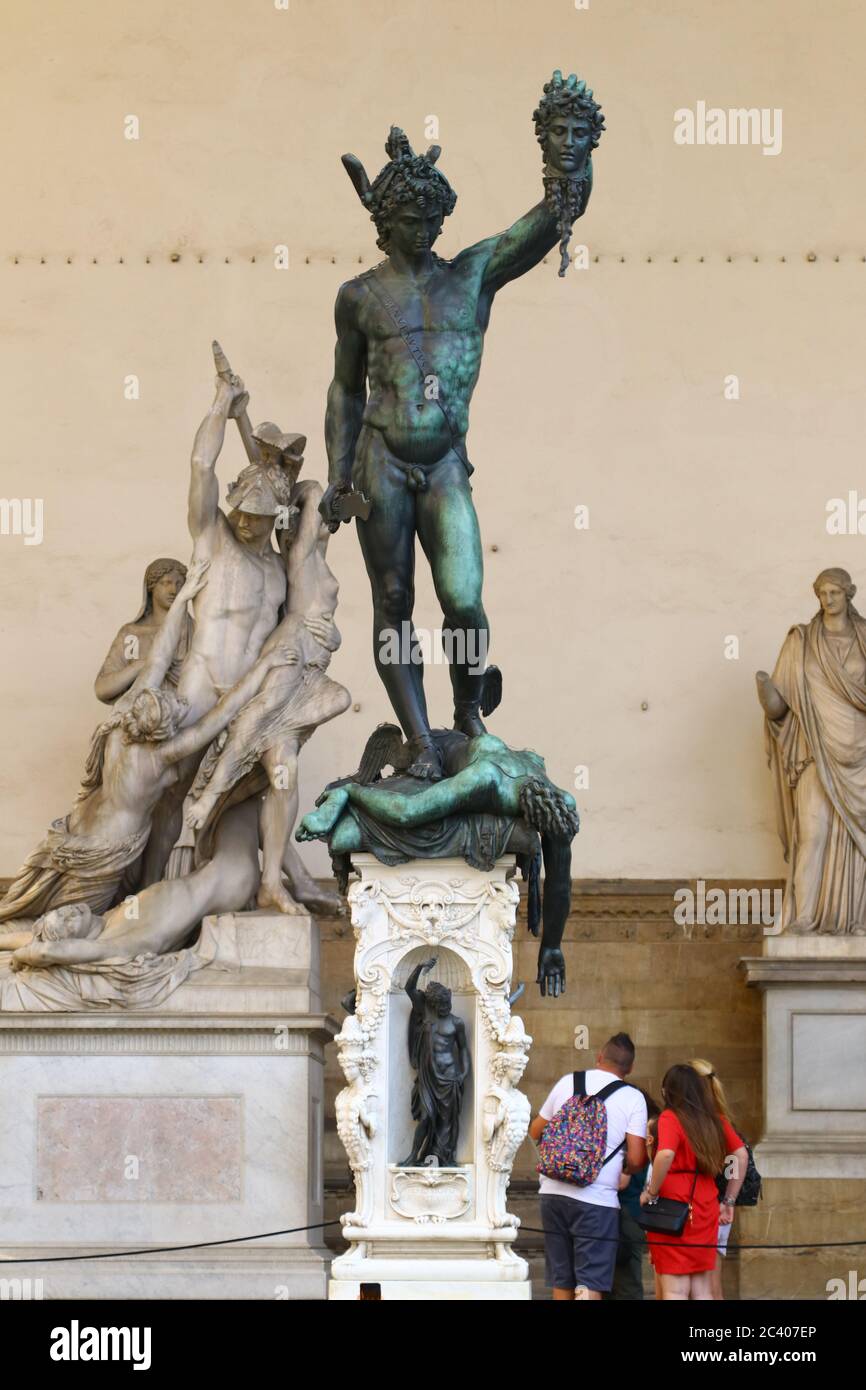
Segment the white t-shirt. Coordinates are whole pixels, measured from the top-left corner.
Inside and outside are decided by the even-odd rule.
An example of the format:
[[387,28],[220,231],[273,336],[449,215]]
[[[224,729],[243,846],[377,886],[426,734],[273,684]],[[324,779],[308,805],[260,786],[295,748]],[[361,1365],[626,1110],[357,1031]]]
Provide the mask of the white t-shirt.
[[[607,1139],[606,1156],[619,1146],[628,1133],[645,1139],[647,1131],[647,1107],[643,1094],[633,1086],[627,1084],[605,1100],[607,1115]],[[562,1195],[585,1202],[614,1208],[619,1206],[618,1188],[624,1151],[605,1164],[595,1182],[587,1186],[579,1186],[540,1176],[540,1191],[541,1195]],[[566,1101],[574,1095],[574,1075],[570,1073],[558,1080],[539,1111],[543,1119],[550,1120]],[[597,1069],[586,1071],[586,1095],[593,1095],[618,1079],[613,1073]]]

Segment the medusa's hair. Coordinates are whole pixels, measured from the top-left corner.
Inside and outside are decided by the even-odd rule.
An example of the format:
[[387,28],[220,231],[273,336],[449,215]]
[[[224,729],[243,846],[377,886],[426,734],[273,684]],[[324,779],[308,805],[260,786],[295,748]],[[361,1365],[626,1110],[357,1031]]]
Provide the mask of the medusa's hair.
[[570,841],[579,831],[579,819],[572,798],[545,779],[528,777],[520,789],[518,799],[521,814],[531,826],[542,833]]
[[382,251],[388,252],[390,222],[395,211],[404,204],[415,202],[423,209],[441,208],[443,218],[453,212],[457,196],[447,179],[435,166],[441,148],[433,144],[423,156],[415,154],[405,133],[398,127],[392,126],[385,147],[389,160],[371,185],[359,160],[354,155],[343,155],[343,163],[362,202],[368,209],[377,230],[377,244]]
[[544,84],[542,97],[533,115],[536,136],[540,145],[544,147],[549,127],[558,116],[569,115],[586,117],[590,123],[592,148],[598,147],[601,134],[605,127],[603,115],[599,104],[594,100],[592,90],[587,87],[585,81],[572,74],[564,80],[561,71],[556,69],[549,81]]

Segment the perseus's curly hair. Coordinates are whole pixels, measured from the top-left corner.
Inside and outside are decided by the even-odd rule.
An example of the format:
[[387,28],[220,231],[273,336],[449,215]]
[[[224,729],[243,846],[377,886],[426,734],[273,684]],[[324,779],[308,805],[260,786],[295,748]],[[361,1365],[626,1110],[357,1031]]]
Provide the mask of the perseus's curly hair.
[[386,146],[389,160],[370,187],[367,205],[376,228],[378,247],[387,253],[389,249],[391,217],[399,207],[415,201],[422,209],[441,208],[443,218],[453,212],[457,196],[447,179],[436,167],[432,159],[426,155],[415,155],[405,133],[399,127],[392,127]]
[[527,822],[539,832],[571,841],[577,833],[579,828],[579,818],[576,810],[568,804],[565,794],[546,780],[530,777],[523,783],[518,796],[520,812]]
[[585,81],[572,74],[564,80],[561,71],[556,70],[549,81],[544,84],[542,97],[533,115],[536,136],[540,145],[544,146],[549,128],[555,118],[564,115],[585,116],[590,122],[592,149],[597,147],[605,124],[600,105],[594,99],[592,89],[587,88]]

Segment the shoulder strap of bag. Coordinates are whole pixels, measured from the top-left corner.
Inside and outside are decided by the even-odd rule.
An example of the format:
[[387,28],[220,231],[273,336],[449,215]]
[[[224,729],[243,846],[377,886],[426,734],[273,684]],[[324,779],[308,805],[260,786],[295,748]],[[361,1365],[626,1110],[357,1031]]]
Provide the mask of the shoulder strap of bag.
[[586,1071],[575,1071],[573,1074],[573,1095],[579,1097],[586,1096]]
[[[611,1095],[629,1083],[617,1078],[599,1091],[593,1094],[592,1098],[603,1102]],[[604,1159],[601,1164],[602,1168],[627,1146],[625,1136],[620,1144],[615,1147]],[[583,1085],[585,1089],[585,1072],[580,1074],[584,1079]]]
[[465,463],[464,449],[459,442],[460,435],[441,390],[441,383],[432,369],[414,332],[409,326],[401,309],[381,283],[372,269],[358,277],[380,303],[389,315],[420,372],[423,383],[431,376],[436,377],[437,389],[434,399],[444,417],[450,433],[452,446]]
[[624,1080],[619,1079],[610,1083],[599,1091],[595,1093],[595,1098],[604,1101],[610,1096],[620,1089],[628,1085]]

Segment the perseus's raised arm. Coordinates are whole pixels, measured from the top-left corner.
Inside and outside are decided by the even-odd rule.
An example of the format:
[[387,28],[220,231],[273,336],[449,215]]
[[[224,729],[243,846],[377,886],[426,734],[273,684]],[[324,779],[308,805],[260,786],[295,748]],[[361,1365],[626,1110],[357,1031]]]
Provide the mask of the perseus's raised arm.
[[493,248],[486,265],[482,286],[488,295],[534,266],[559,242],[561,277],[569,265],[568,244],[573,224],[585,212],[592,190],[592,152],[598,145],[604,126],[603,114],[586,82],[572,73],[566,79],[558,68],[544,85],[543,94],[533,115],[536,138],[543,152],[544,199],[493,241]]
[[[488,294],[496,293],[503,285],[524,274],[542,261],[559,242],[561,233],[557,211],[544,198],[494,240],[494,246],[486,267],[482,284]],[[592,188],[592,160],[588,159],[586,177],[581,188],[575,217],[582,216],[588,203]]]

